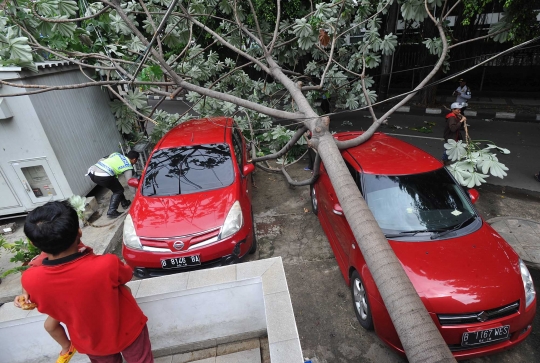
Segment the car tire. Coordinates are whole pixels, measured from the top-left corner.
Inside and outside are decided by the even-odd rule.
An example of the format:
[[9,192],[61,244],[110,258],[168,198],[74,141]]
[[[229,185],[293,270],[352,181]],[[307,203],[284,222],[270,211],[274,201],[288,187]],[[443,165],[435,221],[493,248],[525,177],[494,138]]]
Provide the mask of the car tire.
[[252,234],[253,236],[252,241],[252,245],[249,251],[249,254],[253,254],[256,252],[258,244],[257,240],[256,231],[256,226],[254,220],[253,211],[251,211],[252,221]]
[[313,214],[317,215],[318,213],[318,202],[316,192],[313,184],[311,185],[310,186],[310,195],[312,210]]
[[365,284],[360,276],[357,271],[354,271],[351,276],[350,283],[351,294],[353,302],[353,307],[357,318],[360,324],[364,329],[373,331],[374,327],[370,305],[368,299],[368,293]]

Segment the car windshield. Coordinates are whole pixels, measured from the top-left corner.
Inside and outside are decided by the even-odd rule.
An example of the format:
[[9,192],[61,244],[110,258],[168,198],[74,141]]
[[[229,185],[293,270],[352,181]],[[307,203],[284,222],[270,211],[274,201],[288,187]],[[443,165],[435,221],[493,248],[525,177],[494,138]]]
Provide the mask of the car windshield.
[[461,187],[457,185],[445,169],[441,168],[435,171],[421,174],[397,176],[375,175],[365,174],[363,179],[366,201],[380,227],[384,233],[415,233],[425,231],[440,231],[454,228],[460,224],[466,225],[476,214]]
[[142,194],[146,196],[165,196],[178,195],[199,192],[215,189],[230,185],[234,180],[234,172],[230,150],[228,144],[204,144],[192,146],[172,148],[157,150],[152,156],[148,164],[142,186]]

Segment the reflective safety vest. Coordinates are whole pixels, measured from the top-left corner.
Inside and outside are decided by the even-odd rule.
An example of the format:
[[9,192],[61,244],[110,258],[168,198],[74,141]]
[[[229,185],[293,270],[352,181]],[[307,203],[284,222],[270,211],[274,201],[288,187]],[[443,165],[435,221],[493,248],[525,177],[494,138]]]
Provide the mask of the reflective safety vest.
[[117,177],[123,173],[127,170],[133,170],[133,166],[128,158],[120,153],[116,152],[111,154],[108,158],[102,160],[95,164],[95,166],[102,170],[111,176]]

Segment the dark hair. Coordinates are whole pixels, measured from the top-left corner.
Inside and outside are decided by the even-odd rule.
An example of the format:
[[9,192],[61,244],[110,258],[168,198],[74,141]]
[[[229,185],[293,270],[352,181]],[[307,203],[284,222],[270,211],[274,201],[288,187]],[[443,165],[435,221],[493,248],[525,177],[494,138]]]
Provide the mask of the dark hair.
[[79,228],[78,216],[74,208],[70,205],[68,201],[53,201],[39,207],[30,212],[26,218],[24,226],[24,233],[37,248],[49,254],[56,255],[66,250],[76,241]]
[[131,150],[126,154],[127,158],[131,160],[132,159],[139,159],[140,154],[137,151]]

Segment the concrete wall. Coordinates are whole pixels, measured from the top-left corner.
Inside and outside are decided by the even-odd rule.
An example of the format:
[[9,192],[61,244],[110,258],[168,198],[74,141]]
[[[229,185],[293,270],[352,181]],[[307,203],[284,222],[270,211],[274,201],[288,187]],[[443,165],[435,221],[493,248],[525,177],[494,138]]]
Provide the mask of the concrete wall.
[[[148,325],[154,353],[156,357],[198,350],[223,344],[268,335],[271,363],[303,363],[301,348],[281,258],[273,258],[257,261],[130,282],[130,287],[139,304],[149,319]],[[43,322],[46,317],[35,310],[30,312],[19,310],[10,303],[0,307],[0,363],[47,363],[53,361],[58,353],[58,346],[43,329]],[[87,356],[78,354],[70,361],[74,363],[88,362]]]

